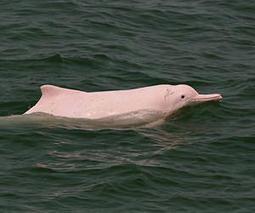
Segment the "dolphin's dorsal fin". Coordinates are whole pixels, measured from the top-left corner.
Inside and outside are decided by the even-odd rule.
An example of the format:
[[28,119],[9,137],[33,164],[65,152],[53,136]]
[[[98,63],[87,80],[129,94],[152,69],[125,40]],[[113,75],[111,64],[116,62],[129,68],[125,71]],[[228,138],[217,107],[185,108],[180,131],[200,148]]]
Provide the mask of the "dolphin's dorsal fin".
[[42,95],[43,96],[47,97],[51,96],[55,96],[63,92],[66,89],[63,89],[63,88],[52,85],[44,85],[40,87]]

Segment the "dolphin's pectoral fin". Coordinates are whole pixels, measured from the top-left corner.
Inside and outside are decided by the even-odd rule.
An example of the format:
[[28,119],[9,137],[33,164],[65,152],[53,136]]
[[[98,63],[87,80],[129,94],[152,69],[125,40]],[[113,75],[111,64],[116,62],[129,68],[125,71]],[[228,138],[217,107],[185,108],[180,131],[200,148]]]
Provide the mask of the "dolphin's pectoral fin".
[[66,89],[63,89],[63,88],[51,85],[44,85],[40,87],[42,95],[42,96],[47,97],[51,96],[55,96],[63,92]]

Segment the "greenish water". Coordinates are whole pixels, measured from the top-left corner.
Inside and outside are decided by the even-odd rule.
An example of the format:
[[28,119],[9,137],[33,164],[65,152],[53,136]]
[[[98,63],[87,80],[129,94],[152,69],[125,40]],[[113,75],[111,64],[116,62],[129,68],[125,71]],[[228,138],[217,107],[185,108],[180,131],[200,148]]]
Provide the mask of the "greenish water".
[[[238,0],[211,1],[207,0],[183,1],[85,1],[77,0],[13,1],[1,0],[0,5],[0,193],[0,212],[225,212],[255,212],[255,112],[254,92],[255,71],[255,2]],[[220,103],[202,105],[187,109],[158,128],[142,130],[135,129],[123,130],[88,130],[76,125],[75,121],[68,124],[51,120],[38,121],[5,116],[21,114],[34,105],[40,96],[40,84],[52,84],[87,91],[125,89],[162,83],[173,84],[186,83],[203,93],[221,93],[225,99]]]

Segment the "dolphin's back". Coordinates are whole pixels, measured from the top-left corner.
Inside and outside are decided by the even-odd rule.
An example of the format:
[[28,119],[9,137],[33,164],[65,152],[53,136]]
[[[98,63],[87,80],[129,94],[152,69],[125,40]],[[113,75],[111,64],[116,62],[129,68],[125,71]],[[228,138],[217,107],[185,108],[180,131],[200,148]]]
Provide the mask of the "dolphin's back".
[[51,114],[57,116],[77,118],[83,118],[94,119],[128,113],[141,110],[161,110],[164,104],[163,102],[166,89],[170,85],[160,85],[127,90],[106,91],[100,92],[85,92],[71,89],[67,89],[51,85],[42,85],[41,90],[42,96],[35,106],[28,110],[25,114],[40,112]]

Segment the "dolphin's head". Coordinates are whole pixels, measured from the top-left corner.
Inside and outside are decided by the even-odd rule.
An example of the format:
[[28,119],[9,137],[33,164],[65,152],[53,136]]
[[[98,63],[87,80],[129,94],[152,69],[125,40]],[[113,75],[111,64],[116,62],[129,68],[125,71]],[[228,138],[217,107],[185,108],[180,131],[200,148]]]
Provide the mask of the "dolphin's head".
[[172,87],[168,91],[166,97],[165,95],[165,100],[166,98],[169,105],[170,103],[171,109],[169,109],[173,112],[186,106],[207,102],[216,101],[220,101],[222,98],[223,97],[219,94],[200,94],[194,89],[190,86],[182,84],[181,85],[177,85]]

